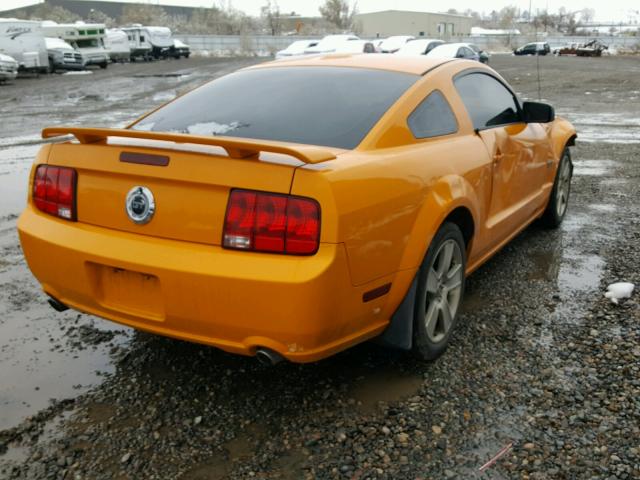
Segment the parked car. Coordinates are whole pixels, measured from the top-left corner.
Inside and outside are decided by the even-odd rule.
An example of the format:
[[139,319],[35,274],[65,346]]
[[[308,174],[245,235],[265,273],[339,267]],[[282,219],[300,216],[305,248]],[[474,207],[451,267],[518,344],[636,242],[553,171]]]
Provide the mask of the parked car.
[[364,40],[352,40],[350,41],[344,42],[338,45],[334,51],[336,53],[377,53],[374,45],[372,42]]
[[480,56],[465,43],[452,43],[450,44],[446,44],[440,45],[431,50],[427,55],[427,57],[436,58],[456,58],[474,60],[480,62]]
[[379,46],[381,53],[395,53],[401,48],[408,42],[414,39],[416,37],[404,35],[406,36],[392,36],[387,38],[383,40]]
[[545,55],[551,52],[551,48],[547,42],[533,42],[524,45],[514,50],[514,55]]
[[376,55],[305,56],[289,62],[262,63],[216,79],[164,105],[125,129],[58,126],[43,130],[43,139],[72,134],[76,140],[44,144],[34,162],[27,204],[17,223],[25,260],[58,311],[71,307],[146,331],[200,343],[273,362],[286,358],[295,362],[312,362],[376,337],[385,344],[412,350],[423,359],[434,359],[445,351],[461,308],[466,278],[538,217],[553,228],[562,222],[568,204],[572,166],[569,150],[577,134],[570,122],[556,117],[551,105],[519,101],[512,88],[493,70],[483,64],[418,56]]
[[481,63],[488,64],[490,59],[490,55],[489,53],[485,51],[480,49],[477,45],[470,43],[466,43],[466,47],[467,46],[473,50],[478,56]]
[[398,55],[404,56],[425,55],[438,46],[444,44],[444,40],[434,39],[430,39],[421,38],[417,39],[411,40],[400,47],[395,53]]
[[174,58],[178,59],[182,57],[189,58],[190,54],[190,46],[178,39],[174,39],[174,45],[173,54]]
[[70,44],[58,38],[46,37],[45,42],[47,48],[49,65],[49,72],[52,73],[59,70],[84,70],[85,66],[83,58],[81,53],[73,48]]
[[2,83],[13,80],[17,77],[19,65],[17,61],[11,56],[0,53],[0,83]]
[[323,38],[314,46],[312,46],[304,50],[304,54],[313,54],[330,53],[335,51],[342,43],[356,40],[360,40],[358,36],[352,35],[328,35]]
[[286,48],[275,53],[275,58],[278,59],[286,58],[294,56],[304,55],[306,50],[312,47],[315,47],[319,42],[319,40],[298,40],[293,42]]

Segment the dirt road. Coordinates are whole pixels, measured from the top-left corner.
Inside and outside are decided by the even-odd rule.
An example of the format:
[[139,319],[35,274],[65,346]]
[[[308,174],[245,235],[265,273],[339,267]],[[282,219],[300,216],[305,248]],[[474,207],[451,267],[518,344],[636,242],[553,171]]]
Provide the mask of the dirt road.
[[[118,66],[87,75],[25,79],[0,88],[0,278],[0,478],[181,478],[185,479],[246,478],[530,479],[575,478],[640,478],[640,294],[616,306],[602,296],[607,284],[618,280],[640,284],[640,211],[640,58],[539,58],[540,90],[536,58],[495,55],[491,63],[524,98],[548,100],[577,126],[580,141],[573,151],[575,170],[570,208],[562,228],[552,232],[533,225],[469,279],[463,314],[449,351],[432,365],[367,344],[313,365],[262,367],[253,359],[232,356],[206,347],[143,334],[75,312],[55,313],[46,304],[22,257],[15,229],[16,218],[25,202],[27,173],[38,146],[41,127],[64,123],[122,126],[139,114],[206,80],[256,60],[198,59]],[[513,448],[483,474],[477,468],[509,443]]]

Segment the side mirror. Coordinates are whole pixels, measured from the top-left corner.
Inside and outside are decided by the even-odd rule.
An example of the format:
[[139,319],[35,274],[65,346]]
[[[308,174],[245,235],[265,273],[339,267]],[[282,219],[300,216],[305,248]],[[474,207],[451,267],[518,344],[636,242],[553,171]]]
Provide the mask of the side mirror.
[[555,112],[553,106],[543,103],[527,101],[523,103],[523,109],[524,119],[526,123],[547,123],[552,122],[555,118]]

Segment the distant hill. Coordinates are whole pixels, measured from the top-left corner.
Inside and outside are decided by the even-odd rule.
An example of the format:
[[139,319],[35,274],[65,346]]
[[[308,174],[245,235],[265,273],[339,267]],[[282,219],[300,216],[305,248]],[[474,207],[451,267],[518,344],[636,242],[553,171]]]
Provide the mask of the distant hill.
[[[96,0],[45,0],[44,4],[54,7],[61,7],[83,18],[87,18],[92,10],[100,11],[112,18],[118,19],[122,16],[124,7],[134,5],[150,5],[142,2],[138,4],[126,2],[108,2]],[[33,5],[4,11],[0,11],[0,16],[4,17],[21,16],[33,14],[43,3]],[[197,8],[166,5],[161,5],[162,7],[169,16],[183,16],[190,17]]]

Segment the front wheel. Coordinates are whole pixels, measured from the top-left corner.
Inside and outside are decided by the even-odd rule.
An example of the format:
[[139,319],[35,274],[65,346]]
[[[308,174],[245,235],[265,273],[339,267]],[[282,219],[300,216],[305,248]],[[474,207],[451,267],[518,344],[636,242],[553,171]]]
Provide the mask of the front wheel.
[[445,223],[436,234],[429,248],[419,271],[416,299],[414,311],[414,352],[421,358],[425,360],[434,360],[444,353],[448,345],[452,331],[456,323],[464,293],[466,261],[465,244],[462,234],[458,226],[452,223]]
[[550,194],[550,198],[546,209],[542,216],[542,221],[547,227],[556,228],[562,223],[567,210],[569,200],[573,167],[570,154],[569,149],[565,148],[557,170],[556,176],[553,187]]

